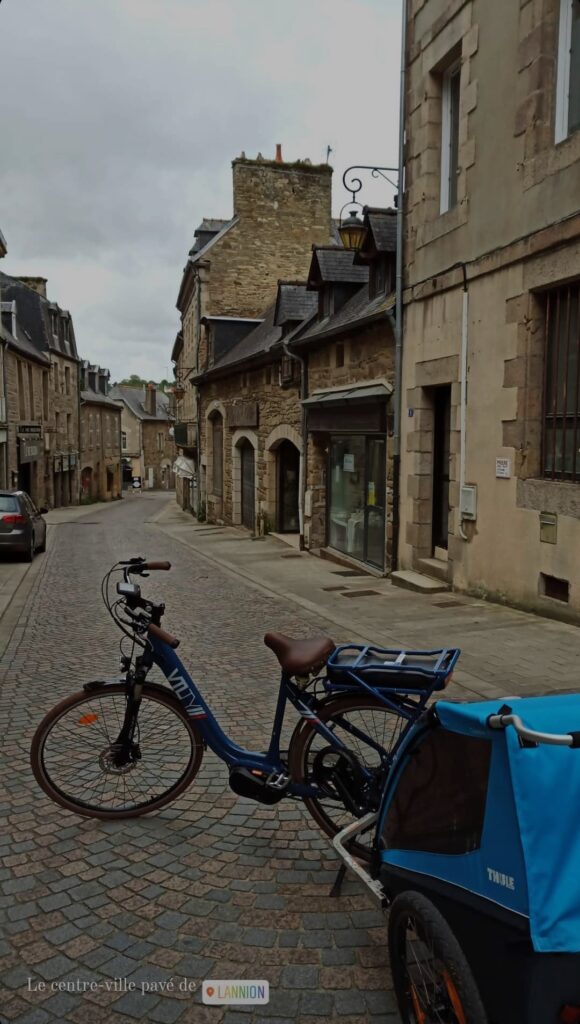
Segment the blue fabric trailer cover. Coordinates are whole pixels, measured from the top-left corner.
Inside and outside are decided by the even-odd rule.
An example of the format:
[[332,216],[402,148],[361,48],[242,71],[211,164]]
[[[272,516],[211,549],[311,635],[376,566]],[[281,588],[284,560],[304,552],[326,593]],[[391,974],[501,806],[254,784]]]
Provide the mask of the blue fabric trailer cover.
[[[444,855],[390,848],[381,854],[385,862],[443,880],[481,896],[512,911],[529,917],[530,934],[534,949],[539,952],[580,952],[580,749],[542,745],[523,749],[513,728],[497,731],[488,728],[486,720],[506,703],[530,728],[546,732],[562,733],[580,729],[580,694],[531,698],[515,698],[466,704],[437,701],[437,714],[443,728],[467,736],[492,740],[492,754],[484,826],[479,849],[464,855]],[[393,772],[393,788],[387,787],[386,813],[396,785]]]

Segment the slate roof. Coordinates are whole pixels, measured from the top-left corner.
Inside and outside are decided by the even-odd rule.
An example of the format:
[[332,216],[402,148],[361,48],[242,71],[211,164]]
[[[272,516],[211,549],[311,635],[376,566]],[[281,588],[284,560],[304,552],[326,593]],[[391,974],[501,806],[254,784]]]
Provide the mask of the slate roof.
[[119,403],[113,400],[108,393],[106,394],[97,389],[92,388],[90,382],[90,372],[95,373],[99,376],[106,375],[107,383],[110,377],[110,373],[108,369],[92,364],[87,360],[83,360],[81,368],[81,383],[82,387],[80,393],[81,401],[88,403],[104,405],[113,407],[120,412],[120,407]]
[[158,389],[156,393],[156,413],[154,417],[145,411],[145,388],[140,388],[121,385],[116,385],[110,389],[110,397],[118,401],[123,401],[128,408],[138,419],[148,421],[155,420],[166,421],[172,418],[169,412],[169,396]]
[[[17,279],[0,272],[0,290],[4,301],[16,300],[18,321],[34,347],[39,352],[53,350],[70,359],[78,360],[78,356],[72,320],[69,313],[45,298],[33,289]],[[59,334],[53,336],[51,324],[51,312],[56,312]],[[68,320],[68,340],[65,339],[63,331],[63,319]]]
[[312,288],[321,283],[362,283],[368,281],[368,267],[354,264],[355,251],[333,246],[325,247],[313,246],[312,259],[308,277],[308,287]]
[[206,372],[210,373],[214,370],[231,367],[246,360],[267,353],[282,339],[282,328],[274,323],[274,318],[276,303],[272,303],[264,313],[264,320],[240,342],[234,348],[230,350]]
[[189,263],[194,263],[212,247],[214,243],[226,233],[233,225],[238,220],[235,217],[228,220],[214,219],[205,218],[195,232],[195,241],[193,246],[189,253]]
[[381,253],[396,253],[397,211],[391,208],[384,209],[367,207],[363,211],[371,233],[375,249]]
[[370,322],[381,318],[388,312],[394,309],[395,298],[393,294],[389,296],[383,294],[369,300],[367,285],[358,290],[340,309],[337,313],[326,317],[320,321],[315,321],[293,341],[293,347],[298,347],[311,342],[322,341],[328,336],[364,327]]
[[16,333],[14,334],[0,321],[0,336],[7,345],[24,357],[31,359],[44,365],[50,368],[50,360],[46,354],[37,350],[30,340],[25,334],[18,323],[16,323]]
[[274,317],[275,324],[281,326],[288,322],[301,322],[315,313],[318,307],[318,298],[315,292],[307,290],[307,284],[298,282],[279,282],[277,299]]

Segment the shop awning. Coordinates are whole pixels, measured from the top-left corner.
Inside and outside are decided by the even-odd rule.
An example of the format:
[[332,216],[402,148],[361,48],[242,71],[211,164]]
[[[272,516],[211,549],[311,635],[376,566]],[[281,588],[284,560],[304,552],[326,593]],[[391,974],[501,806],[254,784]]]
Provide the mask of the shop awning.
[[375,381],[368,384],[358,384],[316,392],[301,403],[307,408],[326,408],[330,405],[347,404],[360,404],[369,401],[385,401],[391,396],[393,389],[387,382]]
[[386,381],[374,381],[367,384],[353,384],[346,387],[318,391],[302,402],[307,414],[307,423],[309,432],[334,433],[357,433],[382,434],[386,433],[386,417],[387,401],[392,393],[392,386]]
[[184,478],[194,478],[196,474],[195,464],[192,460],[184,456],[178,456],[173,465],[173,469],[177,477]]

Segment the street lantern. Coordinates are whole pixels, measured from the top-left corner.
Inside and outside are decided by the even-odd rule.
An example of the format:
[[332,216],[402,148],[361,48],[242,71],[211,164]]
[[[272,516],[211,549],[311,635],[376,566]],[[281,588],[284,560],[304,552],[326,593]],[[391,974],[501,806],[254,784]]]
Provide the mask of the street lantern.
[[360,250],[364,242],[366,236],[367,230],[362,220],[357,213],[356,209],[352,208],[344,222],[341,217],[338,231],[344,247],[348,249]]
[[185,389],[182,383],[176,382],[173,386],[173,392],[175,396],[176,401],[181,401],[185,394]]

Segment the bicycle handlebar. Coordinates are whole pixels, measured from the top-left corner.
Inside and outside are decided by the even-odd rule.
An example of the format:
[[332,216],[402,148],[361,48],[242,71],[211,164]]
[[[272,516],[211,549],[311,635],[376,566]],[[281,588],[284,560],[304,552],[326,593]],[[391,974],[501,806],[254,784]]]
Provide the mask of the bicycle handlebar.
[[580,731],[575,731],[565,734],[557,734],[541,732],[528,728],[519,716],[514,714],[497,714],[489,716],[486,724],[493,729],[501,729],[511,725],[522,739],[530,743],[563,746],[574,748],[580,747]]
[[158,570],[167,571],[171,569],[171,563],[168,561],[140,561],[137,563],[131,563],[127,565],[126,571],[128,574],[133,573],[138,573]]

